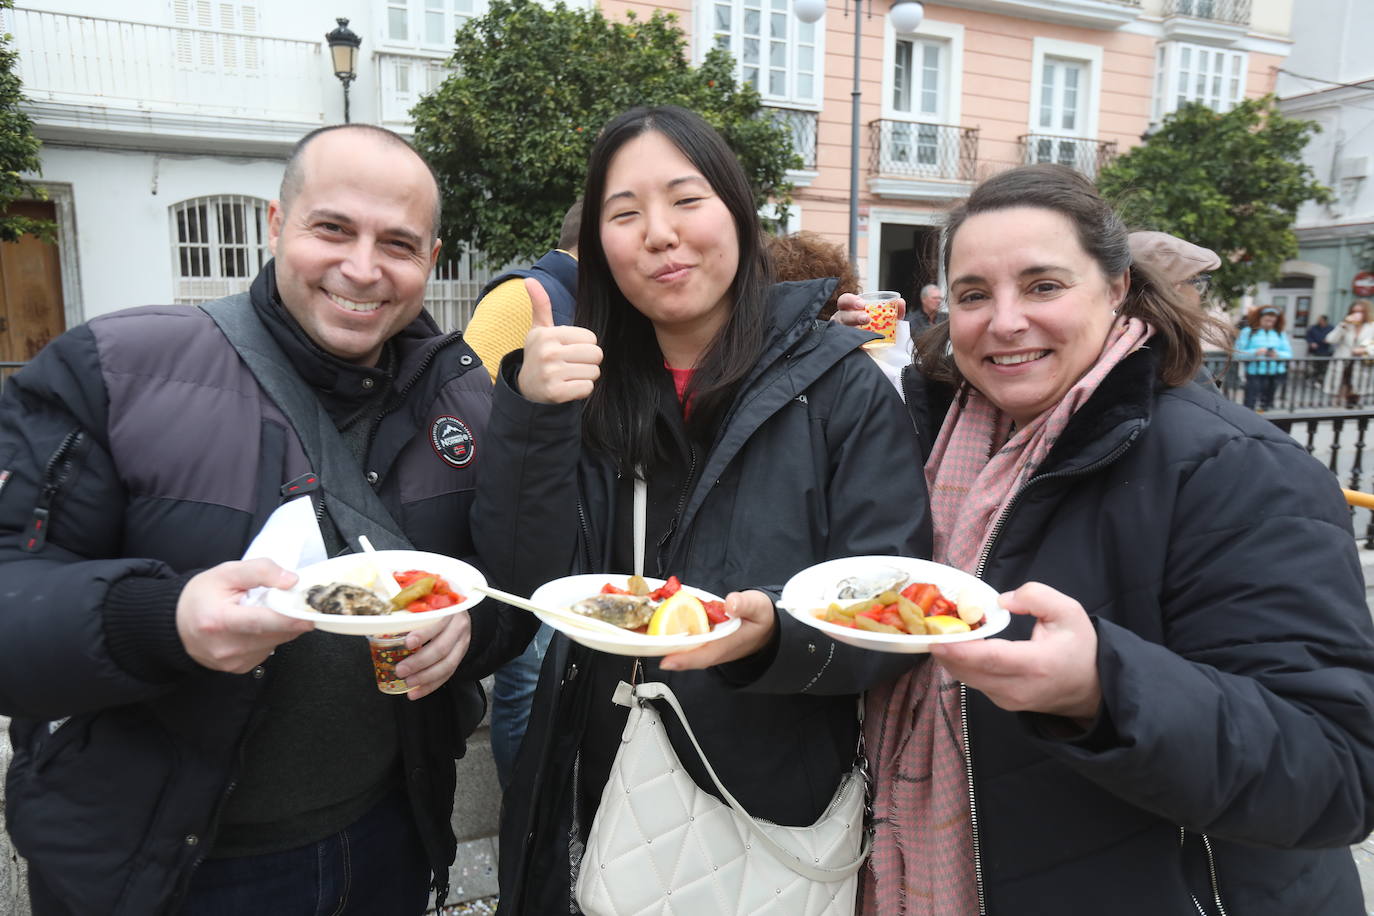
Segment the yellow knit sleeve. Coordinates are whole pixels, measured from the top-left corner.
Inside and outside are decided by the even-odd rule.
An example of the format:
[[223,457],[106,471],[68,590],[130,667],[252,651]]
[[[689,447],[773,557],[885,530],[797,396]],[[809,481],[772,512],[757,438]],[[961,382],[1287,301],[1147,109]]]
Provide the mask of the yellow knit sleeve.
[[500,284],[479,301],[464,333],[465,340],[477,354],[494,382],[502,358],[511,351],[521,348],[532,325],[532,305],[522,279],[513,278]]

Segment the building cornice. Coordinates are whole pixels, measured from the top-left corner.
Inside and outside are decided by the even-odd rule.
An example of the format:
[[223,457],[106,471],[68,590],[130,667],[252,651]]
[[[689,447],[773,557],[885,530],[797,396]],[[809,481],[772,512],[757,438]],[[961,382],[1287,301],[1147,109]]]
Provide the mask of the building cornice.
[[1184,41],[1219,46],[1233,46],[1245,39],[1249,28],[1244,25],[1190,17],[1174,16],[1162,20],[1162,31],[1165,41]]
[[1297,226],[1294,230],[1299,242],[1304,243],[1327,241],[1335,241],[1374,236],[1374,219],[1351,222],[1305,226]]
[[1109,30],[1119,29],[1140,17],[1141,11],[1138,6],[1131,6],[1117,0],[960,0],[956,5],[960,8],[1066,25]]
[[873,195],[887,199],[925,201],[952,201],[964,199],[972,192],[973,182],[928,180],[905,178],[881,177],[869,177],[868,188]]
[[35,132],[40,139],[53,142],[175,152],[284,155],[306,133],[324,124],[323,116],[313,121],[285,120],[126,109],[103,106],[35,101],[27,101],[20,106],[33,119]]

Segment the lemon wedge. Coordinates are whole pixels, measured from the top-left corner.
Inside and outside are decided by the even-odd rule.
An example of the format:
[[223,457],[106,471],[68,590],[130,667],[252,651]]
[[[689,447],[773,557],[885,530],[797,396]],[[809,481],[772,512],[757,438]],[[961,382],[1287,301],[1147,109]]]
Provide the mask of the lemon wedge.
[[923,619],[928,635],[943,635],[955,633],[968,632],[971,628],[969,624],[958,618],[946,615],[933,615]]
[[647,634],[651,636],[688,635],[700,635],[708,632],[711,627],[701,600],[685,591],[679,591],[662,603],[654,612],[648,624]]

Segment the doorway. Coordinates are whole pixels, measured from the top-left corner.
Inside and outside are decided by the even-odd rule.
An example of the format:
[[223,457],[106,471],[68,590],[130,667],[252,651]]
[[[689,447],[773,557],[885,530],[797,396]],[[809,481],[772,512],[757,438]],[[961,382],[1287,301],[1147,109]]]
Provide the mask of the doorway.
[[[42,241],[30,234],[15,242],[0,243],[0,363],[25,362],[32,359],[42,347],[66,329],[59,250],[55,243]],[[56,205],[47,201],[17,201],[10,206],[7,213],[42,220],[56,221]]]
[[881,289],[899,291],[907,301],[909,310],[918,301],[920,291],[926,284],[939,284],[939,226],[911,225],[885,222],[881,224],[881,244],[878,276]]

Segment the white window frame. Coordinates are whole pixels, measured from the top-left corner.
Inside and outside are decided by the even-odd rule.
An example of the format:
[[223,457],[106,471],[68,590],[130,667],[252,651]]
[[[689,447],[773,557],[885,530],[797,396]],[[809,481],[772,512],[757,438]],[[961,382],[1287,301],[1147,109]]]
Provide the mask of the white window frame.
[[[1028,118],[1028,132],[1034,134],[1073,137],[1085,139],[1097,139],[1103,62],[1103,50],[1101,46],[1041,37],[1033,39],[1033,49],[1030,78],[1031,88]],[[1071,133],[1058,129],[1046,129],[1039,125],[1040,106],[1046,57],[1084,64],[1087,75],[1087,86],[1080,88],[1082,116],[1077,130]]]
[[[268,247],[268,201],[247,195],[211,195],[182,200],[170,206],[168,210],[173,275],[175,282],[174,302],[181,304],[196,304],[247,290],[271,254]],[[244,240],[227,242],[222,237],[221,213],[224,207],[237,209]],[[182,236],[180,215],[201,207],[207,208],[203,239],[198,231]],[[183,272],[183,249],[203,250],[206,273],[189,275]],[[224,271],[226,253],[241,249],[245,254],[242,273]]]
[[913,32],[899,33],[885,16],[884,57],[882,87],[882,115],[883,119],[923,122],[927,119],[918,112],[900,112],[893,107],[895,84],[896,44],[898,40],[905,40],[938,43],[942,45],[942,75],[946,80],[941,92],[940,113],[936,123],[958,125],[961,119],[964,37],[964,25],[934,21],[925,21]]
[[[461,0],[373,0],[377,14],[376,34],[380,48],[446,52],[451,52],[453,45],[453,35],[463,22],[486,14],[488,7],[487,0],[470,0],[472,10],[467,12],[456,9]],[[427,15],[432,12],[431,7],[440,4],[444,7],[442,13],[448,23],[439,41],[431,41],[428,36]],[[405,10],[407,35],[404,39],[391,36],[390,19],[392,10]]]
[[[742,44],[746,4],[755,3],[760,11],[760,84],[757,88],[763,104],[820,112],[824,102],[826,16],[809,26],[814,37],[812,64],[812,92],[809,96],[799,92],[796,85],[799,68],[799,34],[806,25],[793,12],[791,0],[786,0],[781,8],[773,9],[772,0],[696,0],[694,9],[696,49],[695,62],[700,64],[709,50],[717,46],[715,20],[717,3],[731,5],[730,45],[727,49],[736,63],[735,77],[743,85],[745,66]],[[782,94],[771,92],[768,84],[770,43],[775,39],[767,27],[772,13],[780,14],[787,33],[783,39],[787,59],[784,66],[786,91]]]
[[447,66],[447,57],[397,53],[389,51],[380,51],[375,54],[378,71],[379,110],[383,124],[398,125],[407,133],[412,123],[409,112],[424,94],[432,94],[454,71]]
[[[1200,101],[1217,112],[1226,113],[1246,98],[1246,85],[1248,74],[1248,52],[1183,41],[1170,41],[1159,44],[1156,79],[1157,95],[1154,106],[1157,120],[1177,109],[1183,101]],[[1206,82],[1202,96],[1197,94],[1198,61],[1202,55],[1207,55],[1209,62],[1204,78]],[[1219,74],[1210,68],[1220,58],[1223,70]],[[1183,65],[1185,58],[1188,62],[1185,81]]]
[[[903,128],[903,124],[949,125],[959,126],[961,116],[964,26],[957,24],[926,20],[915,31],[898,33],[889,18],[885,18],[881,116],[884,120],[895,123],[884,125],[879,142],[886,147],[881,153],[884,162],[899,161],[911,177],[948,178],[957,173],[959,143],[955,141],[955,154],[951,160],[948,146],[941,141],[940,128],[925,130],[913,127]],[[936,112],[904,111],[895,108],[897,53],[899,42],[912,42],[915,48],[935,47],[938,51],[941,82]],[[917,81],[913,81],[913,93],[920,91]],[[916,59],[913,53],[913,66],[923,66]]]
[[254,35],[259,31],[260,13],[257,0],[171,0],[176,65],[183,69],[218,73],[227,72],[248,75],[257,73],[262,67],[260,40]]

